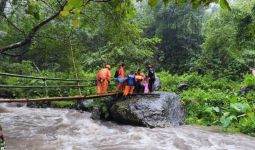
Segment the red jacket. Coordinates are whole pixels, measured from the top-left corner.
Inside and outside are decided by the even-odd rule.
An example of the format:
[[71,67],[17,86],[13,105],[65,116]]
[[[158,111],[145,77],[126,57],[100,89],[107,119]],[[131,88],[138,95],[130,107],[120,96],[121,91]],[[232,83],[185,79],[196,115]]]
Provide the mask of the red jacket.
[[118,78],[125,78],[125,72],[124,67],[122,67],[119,69],[119,73]]
[[98,72],[97,76],[97,79],[107,79],[109,81],[111,78],[110,70],[107,68],[103,68]]

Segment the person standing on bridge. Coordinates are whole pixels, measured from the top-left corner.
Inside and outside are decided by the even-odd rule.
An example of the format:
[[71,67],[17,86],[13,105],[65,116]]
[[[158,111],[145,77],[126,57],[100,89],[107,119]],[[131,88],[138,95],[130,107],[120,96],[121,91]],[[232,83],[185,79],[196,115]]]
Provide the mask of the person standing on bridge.
[[143,93],[144,91],[144,87],[142,83],[144,79],[144,75],[141,73],[141,69],[138,69],[136,73],[135,74],[135,92],[138,93]]
[[118,75],[117,80],[118,84],[116,90],[116,92],[119,92],[124,89],[125,85],[125,79],[126,81],[125,74],[125,67],[126,67],[124,63],[122,63],[119,70],[118,71]]
[[107,91],[108,85],[111,79],[111,73],[110,75],[111,66],[109,65],[107,65],[99,71],[97,75],[97,85],[96,94],[98,95],[100,94],[105,95]]
[[153,90],[153,86],[155,81],[155,73],[153,68],[152,65],[148,64],[147,66],[148,70],[149,84],[148,83],[149,92],[150,94]]
[[132,95],[135,87],[135,76],[134,71],[131,71],[127,78],[125,89],[123,93],[124,98],[125,97],[129,94]]

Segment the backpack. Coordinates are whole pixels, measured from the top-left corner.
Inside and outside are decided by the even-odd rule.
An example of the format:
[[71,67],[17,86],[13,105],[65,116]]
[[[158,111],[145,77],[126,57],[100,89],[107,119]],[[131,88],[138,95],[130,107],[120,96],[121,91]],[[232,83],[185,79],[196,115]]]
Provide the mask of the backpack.
[[119,70],[116,70],[115,75],[114,73],[114,78],[118,78],[119,74]]
[[127,84],[130,86],[134,86],[135,84],[135,75],[129,75],[127,80]]

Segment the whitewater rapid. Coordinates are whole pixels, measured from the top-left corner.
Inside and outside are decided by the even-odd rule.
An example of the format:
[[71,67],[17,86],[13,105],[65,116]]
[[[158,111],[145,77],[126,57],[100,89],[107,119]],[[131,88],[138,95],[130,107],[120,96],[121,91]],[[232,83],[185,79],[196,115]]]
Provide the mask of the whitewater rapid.
[[90,113],[84,112],[82,113],[74,110],[62,109],[54,109],[50,108],[44,109],[21,107],[13,107],[13,104],[0,104],[0,123],[3,128],[6,142],[7,150],[255,150],[255,138],[241,134],[222,133],[215,129],[206,127],[190,126],[185,125],[180,127],[158,128],[152,128],[137,127],[126,125],[121,125],[111,122],[97,121],[90,119]]

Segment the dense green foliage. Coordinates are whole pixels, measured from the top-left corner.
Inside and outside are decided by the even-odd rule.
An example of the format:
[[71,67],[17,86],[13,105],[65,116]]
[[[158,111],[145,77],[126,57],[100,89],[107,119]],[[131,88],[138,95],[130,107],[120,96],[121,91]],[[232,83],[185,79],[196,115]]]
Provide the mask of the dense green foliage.
[[[249,74],[249,69],[255,67],[255,0],[244,1],[237,0],[230,3],[231,10],[226,0],[196,0],[192,1],[182,0],[164,0],[132,1],[128,0],[96,1],[70,0],[68,2],[51,0],[47,1],[31,0],[18,1],[12,0],[9,8],[4,10],[0,9],[0,72],[29,75],[52,78],[62,78],[67,79],[76,78],[76,72],[79,79],[94,80],[96,72],[102,65],[109,64],[113,66],[112,76],[120,63],[125,62],[129,71],[144,67],[148,62],[153,64],[162,83],[162,91],[177,92],[181,97],[186,110],[186,124],[215,125],[221,125],[224,129],[239,131],[247,134],[254,135],[255,127],[255,95],[253,91],[243,94],[239,89],[255,85],[255,77]],[[81,94],[77,88],[63,87],[44,89],[46,88],[0,88],[0,97],[9,97],[13,98],[55,96],[89,95],[95,93],[95,81],[78,83],[89,87],[81,88]],[[42,80],[0,76],[0,85],[9,85],[44,86],[46,82]],[[68,82],[49,80],[47,86],[66,85],[76,85],[78,82]],[[2,47],[22,42],[25,38],[26,43],[15,48],[2,51]],[[179,91],[176,86],[181,82],[186,82],[190,85],[187,91]],[[57,12],[57,17],[41,26],[33,32],[36,26]],[[56,102],[54,106],[64,107],[73,103],[62,103]],[[221,6],[212,5],[208,6],[212,2],[217,2]],[[114,90],[114,85],[108,91]],[[102,105],[97,100],[96,105]],[[2,6],[4,0],[0,0]]]
[[203,71],[210,72],[215,75],[222,77],[223,76],[227,76],[233,78],[237,78],[240,73],[245,71],[249,69],[249,67],[254,67],[255,59],[254,60],[255,52],[254,54],[255,41],[255,37],[251,30],[251,26],[253,26],[255,21],[255,12],[254,1],[250,1],[244,4],[241,0],[240,3],[237,3],[230,13],[222,10],[213,14],[214,15],[209,16],[203,27],[204,42],[202,45],[203,51],[201,56],[196,65],[198,69]]
[[[202,43],[201,29],[204,9],[193,9],[188,5],[180,6],[178,7],[174,5],[163,6],[163,4],[156,7],[154,11],[151,15],[150,21],[147,26],[144,27],[145,35],[149,37],[157,37],[162,40],[158,45],[159,51],[156,52],[154,58],[154,64],[156,64],[156,68],[160,68],[162,70],[168,70],[174,73],[178,73],[180,74],[189,70],[194,60],[201,52],[200,46]],[[147,14],[151,11],[146,8],[142,15]]]
[[[162,72],[158,74],[162,82],[163,91],[176,92],[180,94],[183,104],[186,109],[186,124],[214,125],[220,125],[228,130],[228,129],[242,132],[251,135],[255,136],[255,128],[254,124],[255,118],[254,113],[255,109],[254,90],[253,90],[243,95],[240,91],[241,87],[246,87],[250,85],[255,86],[255,80],[254,76],[248,75],[244,75],[244,80],[239,82],[231,80],[227,78],[216,79],[210,74],[202,76],[195,73],[189,74],[185,74],[181,76],[171,75],[167,72]],[[189,89],[184,91],[179,91],[177,88],[178,83],[185,82],[189,84]]]

